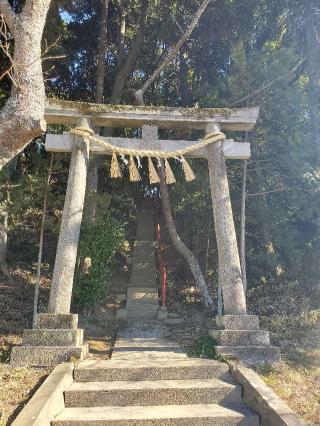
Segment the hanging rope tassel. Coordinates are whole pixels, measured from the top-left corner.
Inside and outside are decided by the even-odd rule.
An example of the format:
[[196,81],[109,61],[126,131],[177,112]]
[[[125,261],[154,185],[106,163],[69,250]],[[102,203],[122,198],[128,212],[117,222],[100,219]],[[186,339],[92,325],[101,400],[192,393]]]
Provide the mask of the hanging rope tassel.
[[140,175],[133,157],[131,156],[130,155],[129,161],[129,165],[130,181],[133,182],[137,182],[141,180],[141,176]]
[[160,182],[160,178],[159,177],[152,161],[151,157],[148,157],[149,176],[149,180],[151,184],[155,184]]
[[182,165],[184,174],[185,174],[185,178],[187,182],[194,180],[196,177],[191,167],[188,163],[185,157],[181,156]]
[[120,167],[117,157],[116,153],[114,152],[113,151],[112,157],[110,173],[111,178],[120,178],[122,177],[122,173]]
[[166,157],[164,161],[165,163],[165,174],[166,182],[167,184],[171,184],[176,183],[176,180],[170,165],[168,160]]

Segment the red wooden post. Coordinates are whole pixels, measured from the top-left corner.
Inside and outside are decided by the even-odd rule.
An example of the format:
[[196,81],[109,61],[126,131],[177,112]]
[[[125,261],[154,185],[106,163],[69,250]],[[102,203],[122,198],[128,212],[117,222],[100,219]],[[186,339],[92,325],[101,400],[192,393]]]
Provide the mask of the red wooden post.
[[161,280],[162,294],[162,307],[165,308],[166,306],[166,302],[167,282],[167,276],[166,269],[163,257],[163,247],[161,241],[161,234],[160,223],[157,223],[156,230],[156,236],[158,244],[159,255],[160,267]]

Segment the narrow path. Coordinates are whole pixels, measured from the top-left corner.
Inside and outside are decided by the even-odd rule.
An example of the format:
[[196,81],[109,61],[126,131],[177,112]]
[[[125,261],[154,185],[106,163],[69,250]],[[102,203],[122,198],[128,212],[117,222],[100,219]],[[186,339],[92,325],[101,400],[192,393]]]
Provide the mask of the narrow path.
[[82,361],[75,369],[73,384],[65,392],[65,408],[52,423],[53,426],[99,426],[103,425],[118,426],[193,426],[197,424],[201,426],[259,426],[259,417],[243,405],[241,387],[231,379],[228,365],[212,360],[190,359],[177,342],[172,339],[170,332],[162,321],[155,319],[159,306],[154,247],[154,229],[152,205],[146,201],[143,205],[138,223],[137,236],[133,256],[133,268],[127,295],[127,316],[129,321],[125,330],[118,334],[112,355],[111,360]]

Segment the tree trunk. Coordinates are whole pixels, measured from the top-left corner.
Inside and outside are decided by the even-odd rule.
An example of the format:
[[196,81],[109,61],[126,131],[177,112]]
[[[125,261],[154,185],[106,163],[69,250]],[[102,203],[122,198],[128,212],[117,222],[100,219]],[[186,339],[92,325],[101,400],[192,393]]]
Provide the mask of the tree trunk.
[[[309,85],[308,89],[309,95],[309,108],[312,132],[316,155],[319,163],[320,161],[320,134],[319,111],[319,68],[320,62],[319,53],[309,55],[307,59],[307,73],[309,77]],[[306,25],[306,36],[307,52],[312,52],[319,40],[317,40],[316,21],[316,7],[313,1],[308,2]]]
[[211,296],[208,291],[207,285],[204,278],[199,264],[197,260],[191,251],[180,238],[176,230],[175,224],[172,215],[171,211],[169,195],[167,185],[165,182],[163,167],[159,168],[160,183],[161,197],[163,209],[164,214],[167,228],[173,245],[178,252],[185,260],[190,268],[197,285],[199,289],[205,305],[211,307],[213,310],[214,306]]
[[109,0],[101,0],[101,12],[100,17],[101,17],[99,25],[100,25],[99,42],[98,54],[97,63],[97,69],[96,88],[95,99],[96,103],[102,103],[103,99],[104,85],[106,69],[106,63],[105,65],[106,60],[107,48],[107,24],[108,12]]
[[40,234],[39,249],[38,255],[37,274],[37,279],[35,289],[34,301],[33,314],[33,329],[36,325],[36,320],[38,309],[38,303],[40,286],[41,272],[42,257],[43,249],[44,231],[46,216],[47,209],[48,195],[50,185],[53,163],[53,152],[51,155],[49,170],[46,182],[44,193],[43,210],[42,217]]
[[6,0],[0,0],[0,10],[13,35],[15,42],[14,56],[13,61],[14,73],[13,77],[15,82],[11,95],[0,114],[0,169],[27,146],[30,141],[43,133],[46,129],[46,124],[44,120],[45,93],[42,69],[41,43],[46,17],[51,0],[28,0],[20,14],[15,14]]
[[198,23],[200,18],[211,0],[204,0],[195,13],[192,20],[184,33],[177,43],[169,51],[165,56],[163,60],[157,68],[145,82],[141,88],[135,92],[135,96],[137,103],[142,104],[144,103],[144,95],[146,91],[153,83],[157,79],[161,73],[176,57],[182,47],[186,42],[189,38]]
[[145,31],[147,14],[149,5],[149,0],[141,0],[141,13],[139,23],[139,27],[135,38],[134,43],[117,75],[114,83],[110,100],[110,104],[116,104],[120,103],[122,94],[125,86],[127,82],[129,76],[132,71],[133,67],[136,62],[141,46],[143,38]]
[[246,261],[245,250],[246,252],[245,244],[245,240],[246,218],[246,194],[247,172],[247,160],[244,160],[243,165],[242,187],[241,206],[241,212],[240,235],[240,260],[242,276],[243,286],[246,295],[247,287],[246,265]]

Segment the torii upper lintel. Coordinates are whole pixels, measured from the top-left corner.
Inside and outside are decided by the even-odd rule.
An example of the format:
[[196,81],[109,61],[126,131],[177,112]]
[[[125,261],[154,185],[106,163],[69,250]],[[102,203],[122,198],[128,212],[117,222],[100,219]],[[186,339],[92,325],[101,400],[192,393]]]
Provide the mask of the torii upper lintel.
[[146,125],[153,125],[161,128],[199,130],[204,130],[209,123],[218,123],[222,131],[248,131],[252,129],[256,123],[259,112],[259,107],[247,108],[189,108],[146,106],[119,105],[99,104],[68,101],[53,99],[47,99],[45,113],[45,118],[48,124],[69,125],[77,125],[81,118],[85,118],[89,119],[93,126],[126,128],[137,128]]

